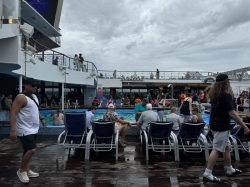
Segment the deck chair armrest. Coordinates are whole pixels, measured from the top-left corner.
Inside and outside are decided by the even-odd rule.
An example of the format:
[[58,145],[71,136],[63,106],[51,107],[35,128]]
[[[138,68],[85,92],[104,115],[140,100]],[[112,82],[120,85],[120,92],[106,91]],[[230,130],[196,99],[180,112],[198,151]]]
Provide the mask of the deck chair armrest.
[[201,133],[199,138],[202,138],[202,141],[205,143],[207,143],[207,138],[205,137],[206,136]]
[[179,161],[179,156],[178,143],[178,139],[175,133],[172,132],[174,131],[171,131],[170,136],[173,140],[174,141],[174,145],[175,157],[175,161]]
[[115,145],[117,143],[118,145],[119,135],[119,130],[117,130],[115,137]]
[[63,134],[65,134],[65,129],[58,137],[57,143],[60,144],[60,141]]
[[238,144],[236,139],[231,135],[230,134],[229,139],[233,144],[235,150],[235,147],[238,151]]
[[171,131],[170,136],[174,141],[178,143],[178,139],[176,135],[176,134]]
[[235,156],[236,161],[240,161],[239,153],[239,149],[237,141],[231,134],[229,137],[229,139],[231,142],[232,145],[233,143],[233,148]]
[[87,145],[91,144],[90,143],[93,132],[93,130],[90,130],[87,135],[86,142]]
[[143,132],[146,144],[148,144],[148,136],[146,131],[144,129]]

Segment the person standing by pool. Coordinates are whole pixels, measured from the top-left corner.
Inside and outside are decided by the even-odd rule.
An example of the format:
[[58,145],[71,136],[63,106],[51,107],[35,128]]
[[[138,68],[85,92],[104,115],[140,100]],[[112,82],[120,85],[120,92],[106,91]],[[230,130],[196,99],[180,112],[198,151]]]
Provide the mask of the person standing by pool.
[[57,111],[52,117],[53,121],[53,125],[59,126],[60,125],[64,125],[64,114],[62,114],[60,109],[57,109]]
[[216,82],[214,82],[210,91],[209,92],[209,96],[211,104],[210,122],[209,123],[214,137],[213,142],[213,149],[210,154],[205,172],[203,174],[203,180],[205,181],[218,183],[223,182],[218,178],[212,175],[212,171],[220,152],[222,152],[225,163],[226,175],[228,177],[232,177],[238,174],[242,173],[242,170],[234,169],[231,164],[230,147],[230,143],[229,139],[230,133],[230,122],[231,118],[244,129],[244,134],[249,134],[250,131],[243,121],[238,116],[234,109],[232,100],[233,96],[233,92],[227,75],[225,74],[219,74],[216,78]]
[[96,96],[92,102],[92,106],[99,106],[99,101]]
[[111,96],[110,94],[110,99],[108,101],[108,105],[111,104],[113,104],[112,94]]
[[180,96],[181,101],[181,105],[183,103],[185,98],[186,98],[186,95],[183,91]]
[[39,126],[39,118],[44,127],[46,127],[46,123],[43,118],[40,114],[38,108],[39,105],[37,97],[33,94],[37,91],[37,84],[35,80],[31,78],[26,78],[24,85],[24,92],[16,96],[15,100],[14,100],[10,114],[10,138],[14,141],[19,137],[22,143],[24,151],[20,169],[18,169],[17,174],[21,182],[25,183],[29,183],[29,178],[34,177],[38,177],[40,173],[36,173],[30,170],[30,165],[31,159],[33,155],[36,151],[36,136],[38,132]]
[[162,120],[163,122],[163,117],[165,108],[166,100],[166,95],[163,95],[163,97],[158,104],[158,106],[157,111],[161,122]]
[[202,104],[204,101],[204,96],[205,96],[203,91],[202,91],[199,96],[199,99]]
[[142,113],[142,112],[146,111],[146,104],[148,104],[148,100],[149,99],[145,98],[142,100],[143,101],[135,105],[135,117],[136,123],[138,121]]
[[242,95],[241,93],[237,99],[238,111],[243,112],[244,112],[244,100]]
[[136,96],[136,98],[134,102],[136,103],[134,104],[140,103],[141,102],[141,98],[140,100],[139,96]]
[[190,119],[190,114],[192,110],[192,94],[190,93],[188,93],[186,98],[184,100],[180,107],[180,112],[183,116],[184,114],[184,122],[188,122]]
[[198,102],[198,94],[196,92],[193,97],[193,104],[196,104],[197,106]]

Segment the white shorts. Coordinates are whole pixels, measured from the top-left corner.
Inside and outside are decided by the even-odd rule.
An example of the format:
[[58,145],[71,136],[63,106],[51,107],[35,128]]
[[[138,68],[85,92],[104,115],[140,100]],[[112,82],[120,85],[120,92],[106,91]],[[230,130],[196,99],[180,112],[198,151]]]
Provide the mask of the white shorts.
[[121,124],[116,122],[115,125],[115,132],[116,134],[117,130],[119,130],[119,134],[123,128],[123,126]]
[[212,133],[214,137],[213,142],[213,149],[221,152],[225,152],[226,147],[231,145],[230,140],[229,142],[230,131],[224,131],[218,132],[220,131],[213,131],[212,129]]

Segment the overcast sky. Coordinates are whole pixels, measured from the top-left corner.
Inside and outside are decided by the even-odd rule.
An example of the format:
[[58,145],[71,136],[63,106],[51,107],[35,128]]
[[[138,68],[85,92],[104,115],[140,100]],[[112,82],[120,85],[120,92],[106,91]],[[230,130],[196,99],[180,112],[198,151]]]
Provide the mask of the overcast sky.
[[60,25],[62,36],[62,47],[56,50],[68,54],[82,53],[85,60],[93,61],[99,70],[115,70],[119,71],[130,70],[141,70],[150,71],[159,68],[160,71],[195,70],[219,72],[250,66],[250,0],[138,0],[64,0]]

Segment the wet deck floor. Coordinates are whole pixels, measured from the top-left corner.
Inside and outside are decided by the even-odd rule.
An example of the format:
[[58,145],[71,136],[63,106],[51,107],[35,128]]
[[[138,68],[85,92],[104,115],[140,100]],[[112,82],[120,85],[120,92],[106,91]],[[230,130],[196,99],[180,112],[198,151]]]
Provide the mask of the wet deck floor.
[[61,152],[59,160],[56,161],[56,136],[38,136],[38,148],[32,160],[32,164],[31,169],[40,173],[40,177],[36,178],[31,178],[29,184],[23,185],[19,180],[16,174],[21,162],[22,150],[20,142],[12,142],[8,137],[0,139],[0,186],[52,186],[87,186],[102,187],[111,186],[118,187],[133,186],[137,187],[142,186],[158,187],[171,186],[177,187],[178,186],[221,186],[219,187],[228,186],[246,186],[250,186],[250,158],[249,154],[241,154],[241,161],[237,164],[233,159],[233,166],[242,170],[243,174],[234,178],[229,178],[225,176],[223,165],[223,159],[219,158],[214,169],[214,174],[224,180],[224,184],[203,183],[202,177],[206,164],[204,154],[181,154],[180,163],[174,162],[174,153],[169,153],[163,154],[150,151],[148,164],[145,158],[145,149],[140,150],[139,137],[127,137],[128,143],[127,147],[119,149],[119,160],[115,162],[115,151],[100,153],[91,152],[89,163],[84,161],[84,150],[72,150],[69,158],[67,150]]

